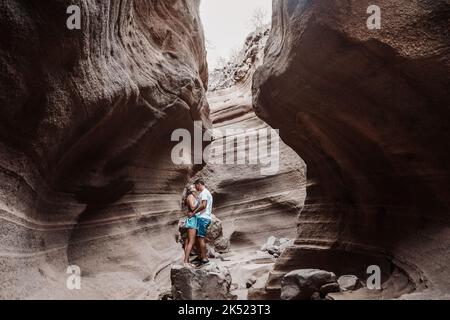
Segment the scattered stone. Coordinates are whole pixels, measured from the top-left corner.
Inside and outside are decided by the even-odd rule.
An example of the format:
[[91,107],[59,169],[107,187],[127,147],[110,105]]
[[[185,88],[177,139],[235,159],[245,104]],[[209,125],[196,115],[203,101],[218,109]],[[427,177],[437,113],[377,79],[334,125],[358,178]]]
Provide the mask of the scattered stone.
[[272,246],[276,246],[278,242],[279,245],[279,243],[278,239],[274,236],[270,236],[272,237],[269,237],[266,243],[268,247],[269,245],[269,247]]
[[280,296],[279,291],[277,290],[273,290],[265,288],[265,287],[261,288],[255,287],[251,287],[253,288],[248,289],[247,299],[250,300],[279,300]]
[[326,284],[336,282],[336,277],[334,273],[322,270],[314,269],[302,269],[296,270],[290,272],[283,277],[281,284],[281,300],[309,300],[314,292],[319,292],[321,287]]
[[247,289],[251,288],[256,282],[258,280],[254,277],[252,277],[246,281],[246,287]]
[[338,280],[338,283],[342,291],[352,291],[356,290],[360,288],[360,283],[358,277],[357,277],[353,275],[342,275],[344,276],[340,276]]
[[188,267],[188,266],[174,265],[171,270],[172,295],[174,300],[233,300],[238,298],[230,293],[232,280],[229,270],[224,267],[219,267],[216,263],[211,263],[201,268]]
[[280,249],[279,247],[275,245],[272,245],[267,248],[267,252],[272,255],[276,255],[275,254],[279,255],[280,253]]
[[217,252],[221,253],[225,253],[229,252],[230,248],[230,239],[225,237],[221,236],[214,241],[214,247]]
[[340,287],[338,283],[336,282],[332,282],[334,283],[329,283],[324,285],[320,287],[320,293],[325,296],[329,293],[341,292],[340,291]]
[[318,292],[314,292],[311,296],[311,300],[322,300],[321,297],[320,293]]
[[172,291],[169,289],[165,290],[164,290],[159,294],[158,299],[159,300],[165,300],[163,301],[169,300],[173,300],[173,298]]
[[212,245],[208,243],[206,246],[207,248],[207,252],[208,258],[219,258],[220,256],[220,254],[216,252],[214,247]]
[[287,238],[283,238],[279,239],[273,236],[272,236],[270,237],[269,237],[266,243],[261,247],[261,251],[266,252],[267,252],[277,258],[280,256],[285,249],[294,244],[294,240],[291,240]]

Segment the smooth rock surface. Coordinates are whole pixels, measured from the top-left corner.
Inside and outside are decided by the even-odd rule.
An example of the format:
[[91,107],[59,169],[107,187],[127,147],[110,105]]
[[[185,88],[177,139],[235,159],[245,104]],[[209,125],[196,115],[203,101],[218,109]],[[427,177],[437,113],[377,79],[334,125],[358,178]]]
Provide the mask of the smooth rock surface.
[[[82,30],[67,30],[66,25],[66,9],[75,1],[55,0],[32,2],[25,0],[1,0],[0,7],[0,197],[0,298],[76,299],[157,298],[157,284],[155,280],[160,269],[180,256],[179,246],[171,239],[171,230],[180,217],[179,194],[196,169],[189,165],[175,165],[171,160],[171,134],[176,127],[192,130],[194,120],[202,121],[205,127],[211,126],[205,92],[208,76],[203,32],[199,16],[199,0],[76,1],[81,7]],[[68,290],[65,285],[68,275],[66,271],[71,264],[81,268],[83,290]]]
[[338,278],[338,283],[341,290],[346,291],[352,291],[357,289],[360,287],[359,278],[353,275],[343,275]]

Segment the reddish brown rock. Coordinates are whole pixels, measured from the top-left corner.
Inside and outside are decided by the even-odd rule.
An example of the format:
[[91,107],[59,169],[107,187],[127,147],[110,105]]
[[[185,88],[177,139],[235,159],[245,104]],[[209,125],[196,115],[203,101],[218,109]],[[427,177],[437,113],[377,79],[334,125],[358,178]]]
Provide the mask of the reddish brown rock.
[[380,264],[384,282],[392,273],[391,261],[405,271],[418,292],[430,297],[442,297],[450,288],[449,264],[450,148],[449,112],[450,100],[450,64],[449,1],[425,1],[419,2],[382,0],[377,2],[382,11],[382,30],[368,30],[366,23],[369,1],[278,1],[274,3],[273,26],[265,52],[264,65],[255,73],[253,86],[254,104],[257,115],[275,128],[279,128],[282,138],[305,160],[308,170],[308,186],[305,207],[301,215],[296,245],[281,256],[268,284],[269,289],[279,288],[280,277],[290,270],[301,268],[320,268],[340,274],[351,273],[367,279],[367,265]]
[[[199,0],[80,1],[82,30],[67,30],[66,25],[66,9],[73,1],[53,1],[4,0],[0,5],[0,193],[0,298],[74,298],[157,297],[156,284],[159,270],[182,254],[169,231],[178,221],[180,211],[179,202],[181,190],[193,173],[191,166],[175,166],[170,159],[170,135],[175,128],[192,128],[193,120],[203,121],[205,127],[210,126],[209,109],[206,101],[207,75],[203,32],[199,17]],[[82,272],[82,291],[65,289],[66,269],[69,264],[79,265]]]

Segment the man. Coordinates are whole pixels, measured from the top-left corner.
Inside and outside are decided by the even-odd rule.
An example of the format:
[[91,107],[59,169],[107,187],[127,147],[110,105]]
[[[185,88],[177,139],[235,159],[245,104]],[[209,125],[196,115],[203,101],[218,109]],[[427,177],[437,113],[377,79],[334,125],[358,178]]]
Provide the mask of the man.
[[200,192],[198,199],[200,203],[199,207],[192,212],[197,216],[197,238],[200,250],[199,267],[209,263],[207,256],[205,239],[207,230],[211,222],[212,207],[213,203],[213,198],[209,190],[206,188],[205,183],[202,179],[197,179],[194,183],[196,190]]

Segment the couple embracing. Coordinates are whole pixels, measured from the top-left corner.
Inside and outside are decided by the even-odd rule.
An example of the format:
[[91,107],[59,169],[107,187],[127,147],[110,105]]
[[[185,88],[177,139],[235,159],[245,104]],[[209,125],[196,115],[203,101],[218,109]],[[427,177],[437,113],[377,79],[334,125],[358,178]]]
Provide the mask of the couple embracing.
[[197,239],[199,255],[196,259],[192,261],[198,263],[199,267],[209,263],[207,256],[205,239],[208,227],[211,223],[211,216],[212,212],[213,198],[209,190],[206,188],[205,183],[202,179],[198,179],[193,183],[195,184],[188,186],[184,196],[183,203],[187,208],[188,213],[185,223],[185,227],[187,230],[187,237],[184,248],[185,254],[184,263],[188,264],[190,263],[189,258],[193,247]]

